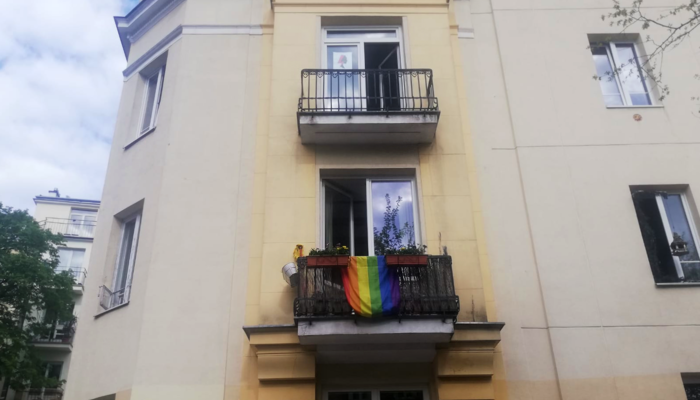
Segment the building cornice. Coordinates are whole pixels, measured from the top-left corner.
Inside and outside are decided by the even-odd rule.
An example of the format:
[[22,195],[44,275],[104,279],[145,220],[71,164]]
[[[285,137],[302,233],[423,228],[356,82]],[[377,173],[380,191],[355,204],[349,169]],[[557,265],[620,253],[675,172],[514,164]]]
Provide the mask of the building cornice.
[[93,208],[97,209],[100,205],[100,200],[77,199],[73,198],[41,196],[37,196],[33,199],[36,205],[40,203],[45,204],[51,204],[74,205],[79,205]]
[[124,79],[127,79],[144,66],[161,55],[171,46],[184,35],[262,35],[265,28],[263,25],[179,25],[162,39],[137,59],[130,64],[123,72]]
[[143,0],[125,16],[121,17],[114,17],[115,22],[122,46],[127,60],[129,55],[131,44],[136,41],[185,0]]

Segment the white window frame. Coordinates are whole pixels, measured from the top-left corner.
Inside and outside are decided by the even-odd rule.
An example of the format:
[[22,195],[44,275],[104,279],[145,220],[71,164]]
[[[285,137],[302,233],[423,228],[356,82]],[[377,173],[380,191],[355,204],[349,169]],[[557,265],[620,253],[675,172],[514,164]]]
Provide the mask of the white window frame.
[[[337,177],[329,176],[320,178],[320,204],[319,208],[320,212],[320,234],[319,247],[323,249],[327,245],[325,231],[325,219],[326,215],[325,204],[325,188],[328,186],[339,192],[344,193],[345,192],[325,181],[331,179],[356,179],[354,180],[364,179],[366,183],[367,225],[368,235],[368,255],[374,255],[374,248],[373,213],[371,212],[372,194],[371,187],[373,182],[404,182],[409,181],[411,184],[411,192],[412,198],[414,226],[415,245],[419,246],[423,244],[422,237],[422,225],[420,219],[419,202],[417,186],[417,181],[415,176],[399,176],[383,177],[379,174],[377,177],[357,176],[350,177],[350,176]],[[351,205],[351,212],[352,218],[350,224],[351,234],[350,255],[355,255],[354,231],[354,207]],[[351,199],[353,197],[347,194]]]
[[652,94],[651,88],[645,74],[641,71],[641,67],[639,59],[639,48],[636,42],[632,41],[610,41],[608,42],[604,42],[606,51],[609,60],[614,72],[618,69],[620,65],[626,64],[630,60],[620,60],[618,55],[617,48],[618,45],[631,45],[635,54],[635,63],[641,79],[646,89],[650,104],[648,105],[634,105],[632,102],[631,97],[624,86],[618,73],[614,73],[614,78],[623,101],[623,106],[605,106],[609,108],[622,107],[646,107],[655,106],[654,96]]
[[[700,250],[700,245],[697,227],[690,209],[690,208],[685,191],[668,191],[667,194],[671,195],[680,195],[681,200],[684,212],[689,224],[695,247],[695,248]],[[657,204],[667,238],[669,246],[673,240],[673,235],[665,207],[663,203],[663,194],[659,193],[655,195]],[[685,278],[682,266],[683,260],[682,262],[678,256],[672,256],[678,277],[681,279]]]
[[383,387],[378,386],[369,386],[345,387],[334,387],[324,388],[323,393],[323,400],[328,400],[328,394],[331,392],[371,392],[371,400],[380,400],[380,392],[385,391],[417,391],[419,390],[423,392],[423,400],[430,400],[429,391],[427,386],[423,385],[392,386]]
[[[121,221],[121,227],[120,238],[112,285],[113,290],[117,290],[117,281],[119,277],[119,269],[121,264],[122,250],[126,233],[126,226],[130,221],[135,221],[134,230],[134,236],[132,240],[132,250],[129,256],[127,267],[126,283],[124,289],[124,299],[121,305],[129,301],[135,261],[140,229],[141,211],[126,218]],[[114,306],[111,303],[110,306]]]
[[[156,128],[160,105],[161,101],[163,80],[164,80],[165,64],[164,64],[151,74],[146,76],[142,75],[145,83],[141,111],[141,115],[139,119],[138,130],[138,137],[139,137],[152,131]],[[143,128],[143,124],[146,117],[146,111],[148,107],[148,94],[151,83],[150,84],[150,79],[157,75],[158,76],[156,84],[156,88],[150,118],[150,123],[148,127]]]

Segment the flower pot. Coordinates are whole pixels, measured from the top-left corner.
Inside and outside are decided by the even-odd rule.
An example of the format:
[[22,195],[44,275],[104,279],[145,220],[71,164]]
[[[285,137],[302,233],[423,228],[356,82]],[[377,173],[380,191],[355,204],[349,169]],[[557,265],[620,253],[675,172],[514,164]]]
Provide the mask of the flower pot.
[[349,255],[337,255],[333,256],[307,256],[307,267],[330,267],[334,266],[343,267],[347,267],[349,260]]
[[428,260],[428,255],[386,255],[385,260],[387,265],[396,267],[403,266],[427,266]]

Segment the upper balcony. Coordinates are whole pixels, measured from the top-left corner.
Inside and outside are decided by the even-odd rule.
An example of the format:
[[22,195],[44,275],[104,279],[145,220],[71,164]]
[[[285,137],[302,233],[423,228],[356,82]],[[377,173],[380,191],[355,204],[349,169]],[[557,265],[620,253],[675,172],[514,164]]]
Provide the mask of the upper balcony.
[[301,96],[299,100],[297,116],[299,133],[304,144],[407,144],[430,143],[434,140],[440,113],[433,85],[433,73],[431,69],[304,69],[301,73]]
[[59,388],[32,388],[24,391],[20,391],[15,393],[14,400],[63,400],[63,389]]
[[48,217],[39,223],[43,228],[47,229],[56,234],[61,234],[66,237],[70,238],[89,239],[94,239],[95,225],[97,224],[93,221],[76,219],[68,219]]

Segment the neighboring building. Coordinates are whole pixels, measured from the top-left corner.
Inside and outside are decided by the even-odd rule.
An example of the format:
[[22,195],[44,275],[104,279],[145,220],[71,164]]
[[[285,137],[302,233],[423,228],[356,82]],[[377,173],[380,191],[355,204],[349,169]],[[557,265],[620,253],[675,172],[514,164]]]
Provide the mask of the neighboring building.
[[[34,218],[43,227],[63,236],[65,245],[59,248],[59,272],[68,271],[73,277],[75,282],[73,287],[74,301],[73,313],[77,318],[83,301],[84,285],[88,270],[88,262],[92,245],[100,202],[96,200],[75,199],[66,197],[38,196],[33,199],[36,205]],[[34,345],[39,355],[46,363],[46,376],[66,380],[68,376],[75,333],[78,325],[76,319],[72,321],[46,321],[53,326],[51,332],[46,336],[35,338]],[[0,394],[0,399],[15,400],[60,400],[63,396],[63,390],[44,388],[31,388],[24,392],[15,392],[4,387]]]
[[[638,26],[622,35],[600,17],[610,11],[611,1],[532,0],[528,1],[455,1],[459,29],[475,37],[460,40],[482,199],[482,203],[498,318],[505,322],[502,345],[510,399],[544,400],[549,399],[682,400],[700,397],[700,345],[700,285],[698,249],[698,194],[700,190],[700,154],[698,104],[690,99],[697,95],[697,35],[663,56],[663,77],[672,94],[660,103],[655,87],[629,70],[653,50],[648,34],[658,42],[666,30]],[[674,233],[679,233],[689,246],[689,254],[674,258],[669,247]],[[649,17],[680,2],[663,0],[646,2]],[[603,76],[612,66],[626,66],[621,79],[594,81],[592,75]]]
[[[665,65],[679,91],[661,107],[644,81],[594,81],[589,77],[643,51],[638,35],[609,36],[617,32],[600,21],[608,0],[578,3],[562,0],[507,1],[503,0],[311,0],[145,0],[115,22],[128,61],[91,264],[67,394],[69,400],[286,399],[350,400],[589,399],[684,399],[684,388],[697,391],[700,353],[692,344],[698,333],[696,266],[695,202],[689,190],[696,184],[693,132],[699,128],[682,78],[687,64]],[[279,269],[293,261],[293,249],[345,245],[357,256],[380,254],[392,237],[381,234],[392,211],[393,245],[426,244],[430,255],[425,266],[408,265],[395,270],[398,293],[392,315],[366,319],[355,314],[382,311],[372,300],[353,313],[346,289],[373,281],[352,278],[350,269],[313,265],[318,259],[299,257],[293,289],[283,280]],[[690,249],[690,255],[673,256],[667,248],[677,232]],[[679,48],[681,60],[697,57],[690,48]],[[361,293],[359,299],[377,299],[381,291]]]

